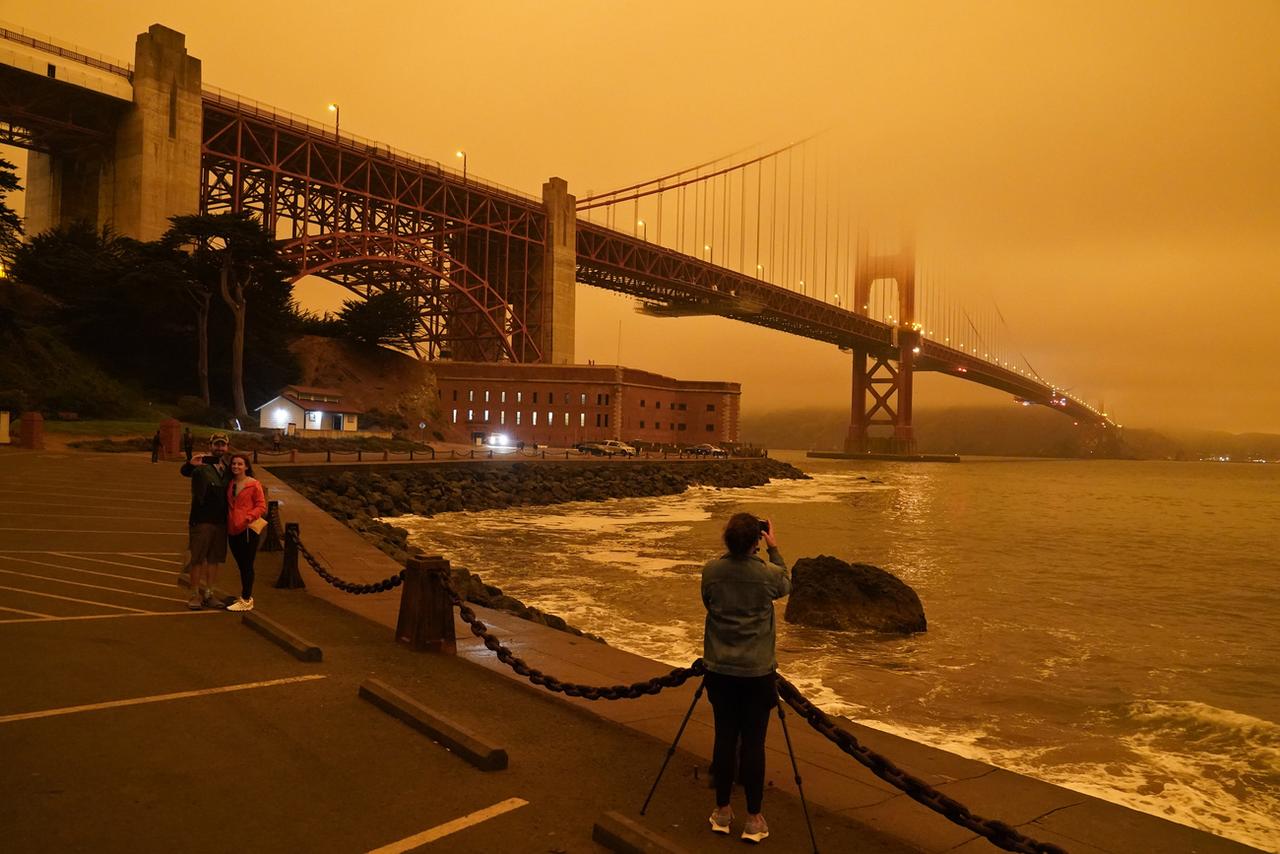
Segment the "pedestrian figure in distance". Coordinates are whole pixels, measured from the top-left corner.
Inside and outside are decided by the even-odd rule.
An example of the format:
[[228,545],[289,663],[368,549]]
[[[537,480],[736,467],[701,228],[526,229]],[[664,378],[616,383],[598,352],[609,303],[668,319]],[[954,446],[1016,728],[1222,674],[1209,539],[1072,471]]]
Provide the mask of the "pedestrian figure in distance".
[[193,456],[194,442],[194,438],[189,427],[185,427],[182,439],[182,445],[186,460],[190,462]]
[[279,452],[281,445],[281,435],[278,431],[273,434],[272,439],[273,451]]
[[212,590],[218,570],[225,560],[227,548],[227,495],[230,475],[225,460],[228,449],[227,434],[215,433],[210,438],[211,454],[196,461],[185,461],[179,470],[183,476],[191,479],[191,501],[189,519],[190,580],[192,595],[187,604],[191,610],[221,608],[221,604],[213,596]]
[[254,562],[261,532],[265,529],[267,506],[261,482],[252,477],[252,467],[249,455],[242,453],[233,453],[229,463],[231,478],[227,488],[228,515],[227,520],[228,543],[240,573],[241,595],[226,607],[230,611],[249,611],[253,609]]
[[[703,566],[700,589],[706,612],[703,659],[707,672],[704,679],[713,712],[715,729],[712,766],[716,789],[716,807],[709,818],[712,832],[729,835],[734,816],[729,802],[736,770],[745,791],[748,815],[740,838],[758,844],[770,834],[761,811],[765,776],[765,740],[770,714],[777,704],[774,601],[789,594],[791,587],[789,571],[781,555],[771,522],[740,512],[729,519],[722,535],[728,552]],[[768,563],[757,555],[762,539],[767,548]]]
[[158,462],[159,455],[161,447],[161,435],[159,430],[157,428],[151,440],[151,462],[154,463]]

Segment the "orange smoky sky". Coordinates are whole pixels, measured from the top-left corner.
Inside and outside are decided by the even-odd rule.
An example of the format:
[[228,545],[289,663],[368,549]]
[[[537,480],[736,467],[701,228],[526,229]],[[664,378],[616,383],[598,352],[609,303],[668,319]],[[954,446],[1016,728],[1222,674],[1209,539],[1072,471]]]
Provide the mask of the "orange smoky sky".
[[[80,2],[7,0],[0,15],[8,22],[108,56],[131,60],[135,35],[156,22],[186,33],[188,50],[203,61],[204,82],[325,122],[330,101],[341,104],[342,129],[455,166],[454,150],[466,149],[470,174],[536,195],[548,176],[563,176],[578,197],[627,185],[740,150],[764,151],[831,127],[823,145],[855,211],[891,211],[912,221],[918,250],[953,299],[980,314],[998,307],[1009,348],[1041,374],[1132,426],[1280,432],[1280,391],[1273,377],[1280,353],[1280,33],[1280,5],[1272,0],[1225,2],[901,2],[482,2],[286,3]],[[740,380],[745,413],[809,406],[847,407],[850,358],[831,346],[714,318],[657,319],[639,315],[628,297],[578,286],[577,360],[628,364],[683,378]],[[918,377],[915,405],[1006,403],[1009,397],[942,376]],[[304,307],[331,311],[345,296],[333,285],[308,279],[297,288]],[[21,165],[23,152],[3,152]]]

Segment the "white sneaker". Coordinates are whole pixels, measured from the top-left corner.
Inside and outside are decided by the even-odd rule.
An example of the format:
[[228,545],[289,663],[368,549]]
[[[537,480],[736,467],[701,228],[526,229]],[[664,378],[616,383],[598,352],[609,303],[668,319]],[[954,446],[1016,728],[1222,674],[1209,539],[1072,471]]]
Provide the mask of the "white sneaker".
[[712,832],[727,835],[731,832],[731,823],[733,819],[733,811],[729,808],[722,809],[716,808],[709,817],[710,828]]
[[754,817],[748,816],[741,837],[744,842],[759,843],[769,836],[769,830],[762,814]]
[[254,610],[254,601],[252,597],[246,600],[238,597],[234,602],[227,606],[227,611],[241,612]]

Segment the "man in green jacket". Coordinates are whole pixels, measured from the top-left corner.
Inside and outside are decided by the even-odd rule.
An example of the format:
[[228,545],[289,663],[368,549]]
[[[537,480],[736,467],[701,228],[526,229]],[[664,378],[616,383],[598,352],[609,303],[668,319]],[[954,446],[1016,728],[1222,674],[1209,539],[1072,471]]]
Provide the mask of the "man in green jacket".
[[190,579],[192,595],[187,604],[191,610],[221,607],[212,592],[218,569],[225,560],[227,548],[227,486],[230,475],[225,460],[228,450],[228,437],[222,433],[214,433],[210,440],[211,454],[198,461],[184,462],[180,470],[182,475],[191,479],[191,504],[189,518]]

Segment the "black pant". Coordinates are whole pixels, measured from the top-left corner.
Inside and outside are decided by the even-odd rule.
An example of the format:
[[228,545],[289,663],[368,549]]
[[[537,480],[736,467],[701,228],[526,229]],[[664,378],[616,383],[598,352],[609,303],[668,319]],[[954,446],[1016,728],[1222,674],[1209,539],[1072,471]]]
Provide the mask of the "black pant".
[[776,704],[775,677],[772,673],[757,677],[737,677],[708,672],[704,678],[714,715],[715,731],[713,761],[717,806],[722,807],[729,804],[736,769],[745,791],[748,812],[753,814],[761,812],[765,771],[765,739],[770,715]]
[[229,536],[228,544],[238,567],[241,579],[242,589],[241,597],[246,600],[252,598],[252,591],[255,578],[254,565],[259,538],[258,534],[247,529],[241,533]]

